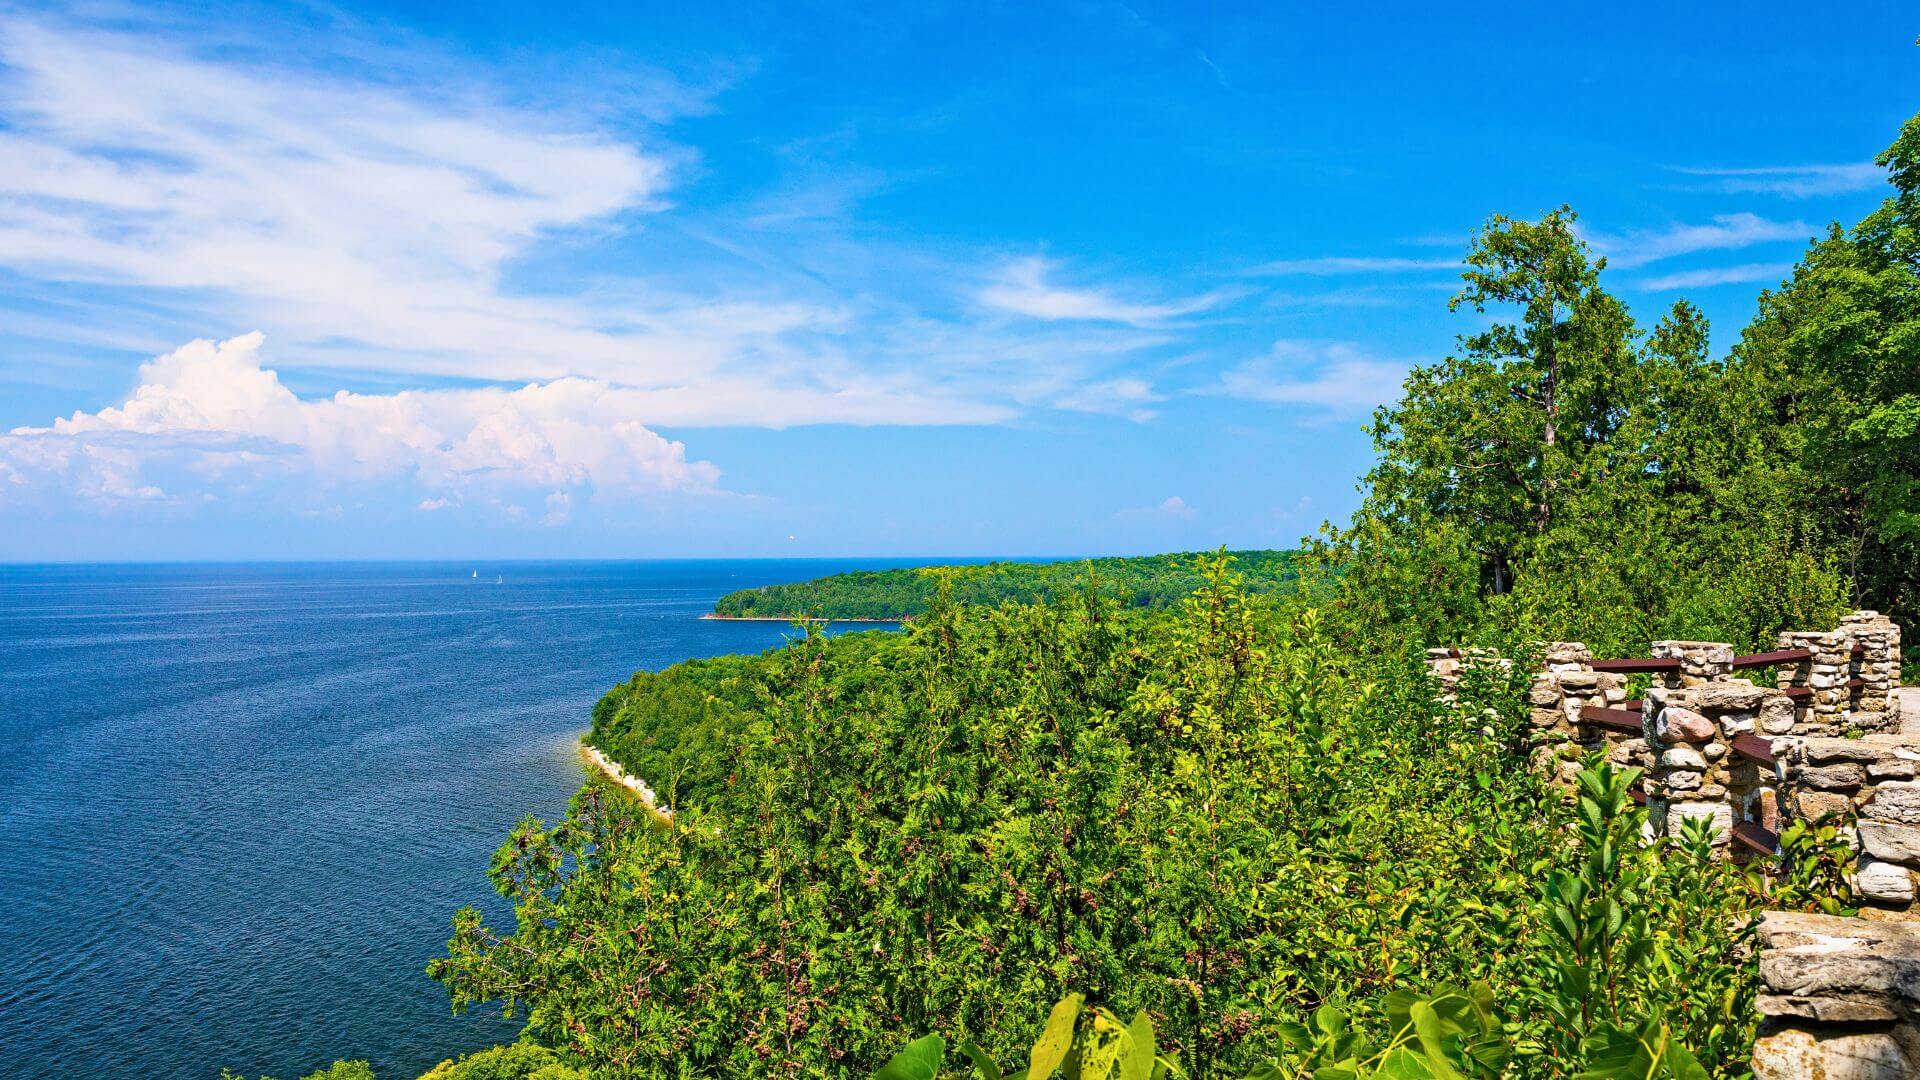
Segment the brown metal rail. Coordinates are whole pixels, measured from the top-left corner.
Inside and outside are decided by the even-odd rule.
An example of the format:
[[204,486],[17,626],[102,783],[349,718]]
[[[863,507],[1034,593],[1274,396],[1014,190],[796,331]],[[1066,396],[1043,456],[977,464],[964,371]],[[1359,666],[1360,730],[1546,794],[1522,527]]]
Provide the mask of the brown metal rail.
[[1614,709],[1595,706],[1584,706],[1580,712],[1580,719],[1584,722],[1601,727],[1638,734],[1644,731],[1641,714],[1621,709]]
[[1796,663],[1812,659],[1813,651],[1806,649],[1786,649],[1774,651],[1736,656],[1729,666],[1734,669],[1742,669],[1774,666],[1787,663]]
[[1730,740],[1730,749],[1737,755],[1759,764],[1773,767],[1775,760],[1770,740],[1750,734],[1741,734]]
[[1755,853],[1765,855],[1776,855],[1779,850],[1779,839],[1777,835],[1755,822],[1748,821],[1736,824],[1732,830],[1732,838]]
[[1640,658],[1636,659],[1612,659],[1591,661],[1590,668],[1597,672],[1628,673],[1678,671],[1682,666],[1682,661],[1677,658]]

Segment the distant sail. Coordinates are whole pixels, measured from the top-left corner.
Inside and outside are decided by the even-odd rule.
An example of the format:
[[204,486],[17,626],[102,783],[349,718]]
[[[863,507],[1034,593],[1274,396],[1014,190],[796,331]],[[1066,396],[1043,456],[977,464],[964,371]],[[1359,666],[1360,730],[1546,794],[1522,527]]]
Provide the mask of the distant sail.
[[477,578],[479,573],[475,569],[472,574],[472,578]]

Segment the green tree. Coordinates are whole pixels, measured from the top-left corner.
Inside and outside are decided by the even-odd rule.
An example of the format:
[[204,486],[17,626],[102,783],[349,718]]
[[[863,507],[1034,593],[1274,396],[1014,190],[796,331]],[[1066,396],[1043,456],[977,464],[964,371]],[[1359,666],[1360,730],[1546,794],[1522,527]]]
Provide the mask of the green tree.
[[1735,357],[1753,412],[1771,425],[1770,441],[1788,467],[1797,505],[1824,533],[1819,539],[1840,556],[1856,602],[1904,613],[1920,610],[1920,117],[1915,117],[1877,160],[1887,171],[1895,192],[1852,230],[1834,227],[1814,242],[1785,285],[1761,298],[1759,315],[1743,336]]

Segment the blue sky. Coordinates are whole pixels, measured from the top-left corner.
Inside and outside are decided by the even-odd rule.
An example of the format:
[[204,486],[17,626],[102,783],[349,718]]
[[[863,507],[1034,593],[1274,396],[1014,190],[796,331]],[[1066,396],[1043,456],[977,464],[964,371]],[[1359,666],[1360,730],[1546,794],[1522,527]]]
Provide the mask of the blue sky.
[[1723,350],[1816,230],[1863,215],[1885,192],[1871,158],[1920,105],[1918,25],[1896,5],[1479,5],[1470,14],[1436,5],[354,5],[0,6],[0,559],[1075,554],[1286,545],[1351,511],[1370,453],[1360,425],[1410,365],[1443,357],[1473,317],[1445,311],[1468,236],[1492,212],[1531,217],[1567,202],[1643,324],[1684,295],[1707,310]]

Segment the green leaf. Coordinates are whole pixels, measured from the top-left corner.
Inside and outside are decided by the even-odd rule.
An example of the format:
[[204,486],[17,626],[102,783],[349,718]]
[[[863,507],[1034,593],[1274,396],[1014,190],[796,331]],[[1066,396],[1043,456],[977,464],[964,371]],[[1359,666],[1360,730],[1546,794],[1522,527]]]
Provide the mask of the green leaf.
[[960,1043],[959,1050],[970,1061],[977,1076],[984,1080],[1004,1080],[1003,1074],[996,1063],[992,1059],[977,1043],[967,1038]]
[[1151,1080],[1157,1055],[1155,1031],[1146,1011],[1142,1008],[1127,1027],[1130,1043],[1127,1054],[1120,1061],[1120,1080]]
[[935,1080],[944,1056],[945,1044],[944,1039],[936,1033],[918,1039],[896,1054],[874,1074],[874,1080]]
[[1065,1061],[1071,1049],[1076,1022],[1084,999],[1080,993],[1072,993],[1061,999],[1053,1008],[1040,1039],[1033,1045],[1027,1072],[1029,1080],[1049,1080]]

